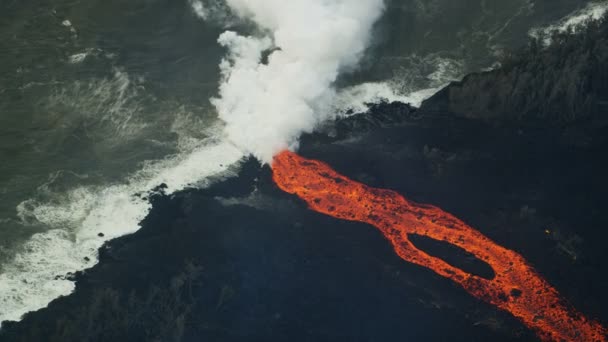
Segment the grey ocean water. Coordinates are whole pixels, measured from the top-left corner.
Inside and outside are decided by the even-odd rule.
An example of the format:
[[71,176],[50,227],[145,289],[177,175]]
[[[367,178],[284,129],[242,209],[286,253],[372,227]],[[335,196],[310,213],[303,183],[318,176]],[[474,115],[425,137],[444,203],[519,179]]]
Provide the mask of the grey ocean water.
[[[98,248],[104,240],[133,232],[150,205],[139,195],[166,181],[172,191],[185,187],[204,185],[205,177],[230,173],[230,165],[239,160],[241,153],[221,140],[221,126],[209,101],[217,92],[219,77],[218,65],[225,51],[215,41],[225,29],[255,32],[249,23],[239,22],[217,6],[218,1],[103,0],[75,1],[4,0],[0,4],[0,208],[0,320],[18,319],[21,314],[44,306],[55,297],[69,293],[73,285],[66,274],[93,266]],[[574,11],[586,8],[588,1],[558,0],[431,0],[387,0],[387,12],[375,29],[373,44],[359,70],[344,76],[338,84],[343,90],[336,102],[336,110],[346,110],[367,101],[382,98],[419,101],[438,87],[467,73],[491,67],[502,52],[525,44],[531,29],[551,25]]]

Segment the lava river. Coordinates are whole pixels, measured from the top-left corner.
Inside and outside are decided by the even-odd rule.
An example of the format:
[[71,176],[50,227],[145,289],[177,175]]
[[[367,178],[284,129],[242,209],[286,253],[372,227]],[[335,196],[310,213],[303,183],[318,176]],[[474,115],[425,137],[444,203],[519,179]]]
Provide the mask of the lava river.
[[[377,227],[392,244],[396,253],[404,260],[430,269],[440,275],[457,283],[472,295],[510,313],[536,332],[543,341],[606,341],[606,330],[602,325],[585,317],[561,299],[557,291],[535,271],[520,254],[499,245],[454,216],[434,206],[411,202],[394,191],[372,188],[341,175],[322,162],[306,159],[292,152],[286,151],[275,156],[272,167],[274,181],[285,192],[296,195],[305,201],[312,210],[341,219],[367,223]],[[415,247],[409,238],[410,233],[424,236],[460,247],[491,266],[495,274],[491,280],[464,271]]]

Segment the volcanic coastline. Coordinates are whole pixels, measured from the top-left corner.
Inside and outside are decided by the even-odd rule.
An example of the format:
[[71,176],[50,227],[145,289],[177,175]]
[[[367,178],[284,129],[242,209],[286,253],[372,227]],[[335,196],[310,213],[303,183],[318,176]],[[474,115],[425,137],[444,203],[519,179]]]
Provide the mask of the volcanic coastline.
[[[366,224],[339,220],[310,211],[304,202],[280,190],[272,180],[270,167],[250,159],[243,161],[238,176],[218,181],[207,189],[191,189],[167,196],[160,185],[152,199],[153,208],[137,233],[110,241],[100,251],[99,265],[73,277],[78,281],[75,293],[52,302],[48,308],[27,314],[21,322],[5,322],[0,333],[0,341],[205,341],[384,341],[388,340],[451,341],[537,341],[536,335],[514,318],[474,298],[454,284],[428,270],[401,260],[381,234]],[[326,162],[343,175],[370,186],[391,189],[417,202],[434,204],[455,215],[501,245],[519,253],[578,310],[603,323],[608,322],[608,266],[600,261],[607,260],[605,198],[608,188],[608,122],[605,117],[608,71],[608,44],[605,39],[608,25],[603,22],[578,35],[565,37],[549,51],[534,45],[505,63],[501,69],[470,76],[445,88],[417,109],[401,103],[371,104],[369,112],[343,118],[301,138],[300,155]],[[461,250],[434,240],[421,238],[412,241],[418,247],[472,273],[491,277],[487,265]],[[589,61],[589,50],[597,57]],[[579,81],[580,87],[568,86]]]

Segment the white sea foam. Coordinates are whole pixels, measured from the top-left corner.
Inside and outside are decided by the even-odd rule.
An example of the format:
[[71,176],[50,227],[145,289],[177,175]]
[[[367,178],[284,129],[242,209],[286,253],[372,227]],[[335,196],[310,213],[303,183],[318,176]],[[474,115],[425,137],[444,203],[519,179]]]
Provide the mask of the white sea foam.
[[150,203],[135,194],[147,195],[155,187],[162,183],[168,184],[167,192],[172,193],[190,186],[204,186],[210,177],[230,174],[231,169],[243,156],[243,152],[229,144],[211,140],[187,153],[177,155],[160,162],[148,164],[144,169],[131,177],[129,182],[106,187],[88,187],[78,188],[70,192],[61,201],[48,203],[25,202],[19,208],[21,217],[37,221],[54,228],[46,232],[35,234],[3,269],[0,279],[0,321],[19,320],[24,313],[37,310],[47,306],[49,302],[58,297],[67,295],[73,291],[74,283],[65,277],[66,273],[84,270],[95,265],[97,261],[98,250],[105,241],[135,232],[140,228],[140,223],[150,209]]
[[568,31],[575,32],[580,29],[580,27],[590,20],[596,20],[602,18],[608,10],[608,1],[601,1],[599,2],[591,2],[584,7],[559,20],[555,23],[546,27],[534,28],[530,31],[530,35],[533,37],[545,36],[545,44],[549,45],[551,42],[550,34],[555,31],[562,32],[566,32]]
[[143,131],[152,125],[149,121],[149,114],[144,109],[144,102],[154,100],[149,96],[141,91],[141,83],[137,78],[133,79],[129,74],[119,69],[115,69],[112,76],[107,78],[83,81],[77,81],[61,87],[56,88],[44,103],[45,115],[39,119],[46,123],[55,122],[54,129],[68,129],[74,124],[83,126],[87,136],[97,141],[98,145],[102,146],[122,145],[129,141],[140,138]]
[[429,98],[442,89],[451,82],[460,79],[463,73],[463,67],[461,62],[455,60],[433,56],[428,56],[424,58],[419,58],[417,65],[413,63],[411,68],[407,70],[407,74],[399,73],[391,80],[383,82],[370,82],[344,88],[338,91],[334,97],[331,110],[339,115],[347,113],[362,113],[368,110],[371,103],[386,102],[400,102],[409,104],[415,107],[420,107],[423,101]]
[[[383,100],[405,102],[417,106],[441,87],[445,71],[439,66],[436,72],[428,75],[429,88],[417,91],[394,82],[362,84],[337,91],[332,86],[340,71],[355,67],[367,45],[371,27],[382,11],[382,0],[337,1],[332,4],[323,0],[286,2],[277,0],[250,2],[243,0],[227,0],[233,10],[259,24],[268,37],[244,37],[228,31],[219,41],[230,49],[230,55],[221,66],[225,77],[220,98],[215,103],[228,127],[226,135],[203,141],[192,139],[185,141],[178,154],[159,162],[146,163],[143,169],[119,184],[76,188],[50,201],[28,200],[17,207],[23,222],[39,222],[53,229],[35,235],[15,254],[12,261],[4,265],[0,277],[0,321],[17,320],[25,313],[43,308],[55,298],[67,295],[74,290],[74,283],[65,277],[66,273],[84,270],[96,264],[99,249],[105,241],[135,232],[150,209],[150,203],[137,194],[149,195],[152,189],[162,183],[166,184],[168,194],[192,186],[206,186],[212,177],[233,174],[234,166],[249,152],[267,161],[276,150],[291,144],[301,132],[313,129],[316,124],[345,110],[364,111],[367,103]],[[116,129],[109,136],[121,142],[146,128],[146,124],[136,119],[139,113],[138,94],[127,91],[132,83],[123,72],[117,71],[113,82],[119,85],[113,92],[106,92],[103,83],[93,89],[98,95],[92,103],[85,103],[82,112],[95,108],[92,114],[102,113],[100,122]],[[211,1],[192,0],[191,5],[199,17],[208,20],[213,7],[206,6]],[[263,51],[277,47],[268,58],[268,64],[261,63]],[[90,92],[89,87],[76,88],[76,98],[87,99],[80,92]],[[73,93],[59,93],[55,101],[61,103]],[[70,60],[76,63],[87,56],[77,55]]]
[[81,52],[83,53],[79,53],[71,55],[68,59],[70,63],[75,64],[76,64],[80,63],[84,61],[88,55],[88,53],[86,52]]
[[334,99],[332,111],[340,116],[346,113],[361,113],[366,112],[369,108],[369,104],[381,102],[400,102],[409,104],[415,107],[419,107],[423,101],[430,97],[440,90],[443,86],[418,90],[410,92],[400,92],[395,84],[391,82],[378,82],[376,83],[365,83],[358,85],[345,88],[339,91]]
[[[68,57],[68,62],[71,64],[77,64],[81,63],[90,56],[98,56],[103,52],[101,49],[97,48],[88,48],[83,51],[78,53],[76,53],[69,56]],[[119,75],[115,75],[115,77],[119,77]]]

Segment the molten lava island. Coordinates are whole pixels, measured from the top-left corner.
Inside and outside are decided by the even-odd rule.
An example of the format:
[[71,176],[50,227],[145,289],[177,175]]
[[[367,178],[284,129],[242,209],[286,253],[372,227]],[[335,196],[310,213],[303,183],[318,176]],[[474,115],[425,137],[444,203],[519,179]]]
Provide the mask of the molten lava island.
[[[297,195],[307,203],[312,210],[341,219],[368,223],[378,228],[392,244],[396,253],[404,260],[430,269],[442,276],[453,280],[474,296],[512,314],[533,330],[545,341],[606,341],[606,330],[602,325],[583,316],[561,299],[557,291],[538,274],[521,255],[497,244],[452,215],[434,206],[419,204],[409,201],[394,191],[372,188],[341,175],[322,162],[307,159],[286,150],[275,157],[272,165],[274,182],[285,192]],[[408,238],[409,234],[421,235],[455,245],[469,252],[492,267],[496,275],[490,280],[468,273],[416,248]]]

